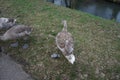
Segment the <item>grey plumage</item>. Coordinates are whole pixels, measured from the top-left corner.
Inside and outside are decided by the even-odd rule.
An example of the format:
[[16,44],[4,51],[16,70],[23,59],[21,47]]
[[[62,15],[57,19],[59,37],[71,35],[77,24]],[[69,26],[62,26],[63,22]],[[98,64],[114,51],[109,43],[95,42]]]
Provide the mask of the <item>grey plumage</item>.
[[7,41],[5,40],[10,40],[20,38],[25,36],[30,35],[32,28],[28,26],[22,25],[18,25],[14,26],[8,30],[2,35],[4,36],[0,36],[0,40]]
[[1,19],[0,17],[0,29],[8,29],[14,26],[16,22],[16,19],[10,18],[6,18],[2,17]]

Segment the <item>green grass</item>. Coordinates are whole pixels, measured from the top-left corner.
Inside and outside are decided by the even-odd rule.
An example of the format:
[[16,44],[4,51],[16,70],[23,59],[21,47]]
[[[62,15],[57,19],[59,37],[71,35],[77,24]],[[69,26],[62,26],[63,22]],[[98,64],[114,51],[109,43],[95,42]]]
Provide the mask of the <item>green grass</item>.
[[[18,48],[13,48],[9,47],[10,43],[14,42],[15,41],[1,42],[0,43],[1,45],[5,47],[6,52],[23,65],[23,68],[30,74],[37,80],[119,80],[120,78],[120,37],[119,39],[120,33],[120,24],[115,22],[116,21],[107,20],[85,13],[78,11],[58,6],[56,6],[51,3],[44,2],[41,0],[1,0],[0,3],[0,9],[2,13],[0,15],[2,17],[6,17],[17,18],[18,22],[18,24],[24,24],[33,26],[34,29],[27,43],[30,45],[28,49],[24,50],[20,47],[26,42],[22,40],[19,40],[19,44],[20,44]],[[62,20],[67,20],[68,24],[68,31],[72,34],[74,38],[75,48],[74,53],[76,57],[76,61],[74,65],[72,65],[68,62],[57,48],[55,43],[55,39],[50,36],[56,36],[58,32],[62,29],[63,25],[61,23]],[[50,55],[54,53],[58,53],[62,56],[58,59],[51,59]]]

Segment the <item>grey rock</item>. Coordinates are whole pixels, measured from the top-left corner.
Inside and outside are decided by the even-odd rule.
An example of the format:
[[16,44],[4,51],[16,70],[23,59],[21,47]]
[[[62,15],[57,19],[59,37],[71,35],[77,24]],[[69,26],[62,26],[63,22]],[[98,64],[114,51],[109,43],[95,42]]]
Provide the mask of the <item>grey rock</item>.
[[60,58],[60,55],[56,53],[53,53],[51,56],[51,58],[56,59],[56,58]]
[[30,46],[28,44],[24,44],[22,47],[24,49],[26,49]]
[[19,43],[18,45],[18,42],[16,42],[9,45],[12,47],[18,47]]

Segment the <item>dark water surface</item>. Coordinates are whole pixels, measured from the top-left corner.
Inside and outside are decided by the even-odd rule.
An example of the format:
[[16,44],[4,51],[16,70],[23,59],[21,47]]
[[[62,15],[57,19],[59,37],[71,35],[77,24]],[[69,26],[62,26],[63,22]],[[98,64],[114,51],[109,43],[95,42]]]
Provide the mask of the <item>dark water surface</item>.
[[54,4],[67,7],[68,6],[75,9],[85,12],[92,14],[96,16],[102,17],[106,19],[113,19],[117,22],[120,22],[120,4],[117,4],[108,2],[101,0],[73,0],[75,1],[70,4],[69,0],[68,0],[66,4],[65,0],[46,0],[53,3],[54,3]]

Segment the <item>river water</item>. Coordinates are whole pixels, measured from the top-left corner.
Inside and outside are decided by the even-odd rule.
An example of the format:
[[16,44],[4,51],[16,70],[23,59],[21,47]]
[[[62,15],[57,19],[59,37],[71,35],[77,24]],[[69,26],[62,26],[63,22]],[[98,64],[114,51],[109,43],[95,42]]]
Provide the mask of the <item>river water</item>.
[[85,12],[92,14],[96,16],[97,16],[107,19],[115,20],[116,22],[120,22],[120,4],[116,4],[114,3],[108,2],[101,0],[74,0],[74,2],[70,4],[69,0],[68,0],[67,5],[65,1],[66,0],[46,0],[53,3],[57,5],[63,6],[67,7],[65,6],[70,6],[75,9]]

